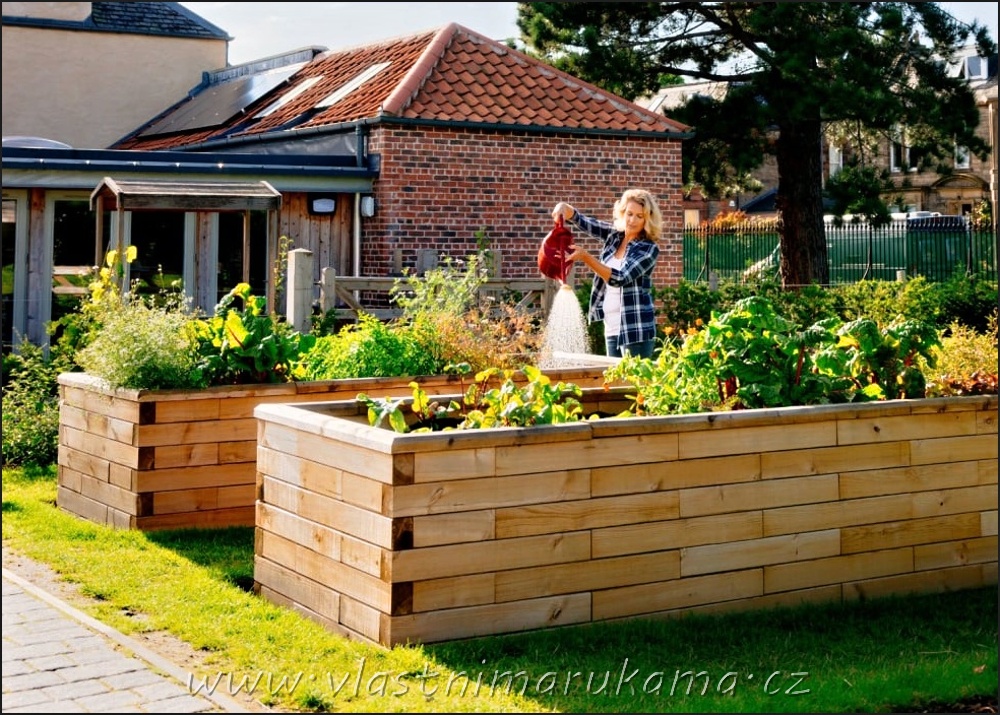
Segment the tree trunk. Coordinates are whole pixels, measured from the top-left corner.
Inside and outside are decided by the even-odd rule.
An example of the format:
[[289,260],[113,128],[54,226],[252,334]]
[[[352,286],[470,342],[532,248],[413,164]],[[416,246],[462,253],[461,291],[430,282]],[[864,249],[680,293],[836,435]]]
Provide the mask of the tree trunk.
[[783,287],[793,290],[815,282],[826,286],[829,282],[828,255],[824,230],[822,196],[821,121],[796,121],[779,127],[780,134],[776,142],[776,153],[779,181],[776,204],[782,218],[783,226],[780,233],[781,260],[780,271]]

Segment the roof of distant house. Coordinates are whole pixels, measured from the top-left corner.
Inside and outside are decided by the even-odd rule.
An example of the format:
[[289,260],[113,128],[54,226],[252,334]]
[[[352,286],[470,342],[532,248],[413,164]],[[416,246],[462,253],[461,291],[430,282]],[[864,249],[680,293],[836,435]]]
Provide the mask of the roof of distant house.
[[280,56],[215,72],[190,95],[115,145],[120,149],[186,149],[224,142],[233,143],[325,131],[344,131],[353,126],[377,122],[430,123],[531,130],[664,134],[675,137],[688,131],[689,127],[565,73],[504,44],[453,23],[439,29],[354,48],[325,52],[318,48],[293,52],[285,63]]
[[49,18],[40,16],[17,16],[4,14],[2,20],[4,25],[126,34],[136,34],[230,40],[234,39],[228,33],[193,13],[177,2],[92,2],[91,14],[82,21]]

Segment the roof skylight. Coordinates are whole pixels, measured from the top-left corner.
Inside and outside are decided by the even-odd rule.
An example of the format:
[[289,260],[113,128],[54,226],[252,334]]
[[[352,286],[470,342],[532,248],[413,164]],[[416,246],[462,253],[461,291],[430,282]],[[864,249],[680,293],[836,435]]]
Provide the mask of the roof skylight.
[[343,85],[316,105],[319,109],[330,107],[343,99],[351,93],[376,76],[390,65],[390,62],[384,62],[369,67],[363,71],[354,78]]

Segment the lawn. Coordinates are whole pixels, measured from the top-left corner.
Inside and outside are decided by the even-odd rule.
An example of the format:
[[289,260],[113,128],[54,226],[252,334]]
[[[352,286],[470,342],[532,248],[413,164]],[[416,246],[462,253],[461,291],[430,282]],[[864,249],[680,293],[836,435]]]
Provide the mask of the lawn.
[[259,702],[283,710],[406,712],[912,712],[935,704],[984,699],[996,703],[998,678],[997,587],[760,612],[707,613],[655,620],[632,620],[388,650],[343,639],[318,624],[253,594],[253,528],[158,532],[117,531],[67,514],[56,507],[55,469],[3,469],[3,536],[7,549],[47,564],[93,599],[87,613],[127,633],[162,630],[182,639],[203,655],[191,682],[252,690]]

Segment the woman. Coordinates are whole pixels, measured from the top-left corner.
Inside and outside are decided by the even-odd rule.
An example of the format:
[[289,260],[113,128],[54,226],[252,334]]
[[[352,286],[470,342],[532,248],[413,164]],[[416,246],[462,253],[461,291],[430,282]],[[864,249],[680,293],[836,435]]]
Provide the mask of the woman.
[[562,218],[604,242],[599,259],[577,245],[571,245],[567,260],[584,262],[595,274],[589,302],[588,319],[592,322],[603,321],[607,356],[622,357],[627,353],[633,356],[652,358],[657,331],[652,292],[652,276],[659,254],[658,240],[662,232],[662,216],[655,197],[644,189],[627,189],[613,207],[613,224],[580,213],[570,204],[560,201],[552,211],[554,221]]

